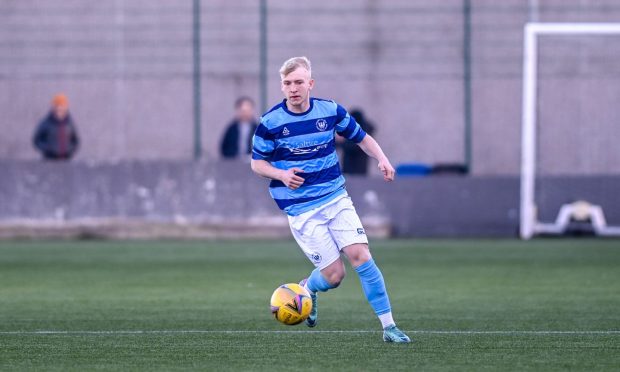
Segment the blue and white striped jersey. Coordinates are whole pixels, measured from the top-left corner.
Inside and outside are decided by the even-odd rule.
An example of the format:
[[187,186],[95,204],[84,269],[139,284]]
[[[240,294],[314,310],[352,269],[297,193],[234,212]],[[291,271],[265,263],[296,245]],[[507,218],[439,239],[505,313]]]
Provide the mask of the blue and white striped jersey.
[[280,181],[272,180],[269,186],[270,194],[280,208],[290,215],[294,216],[318,207],[345,193],[344,178],[341,173],[335,146],[335,132],[357,143],[363,140],[366,134],[355,120],[344,108],[333,101],[314,98],[310,98],[310,109],[304,113],[293,113],[287,109],[286,100],[277,105],[261,117],[260,123],[253,137],[253,145],[252,158],[256,160],[266,160],[279,169],[301,168],[305,172],[297,174],[305,179],[303,185],[295,190],[291,190]]

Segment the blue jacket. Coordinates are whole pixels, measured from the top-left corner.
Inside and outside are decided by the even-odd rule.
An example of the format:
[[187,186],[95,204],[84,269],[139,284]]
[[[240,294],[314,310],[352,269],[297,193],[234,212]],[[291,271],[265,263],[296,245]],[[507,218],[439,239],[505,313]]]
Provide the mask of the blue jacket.
[[70,159],[75,153],[79,145],[79,140],[76,128],[71,117],[68,115],[65,120],[60,121],[50,112],[47,117],[40,122],[33,138],[34,145],[42,154],[45,159]]

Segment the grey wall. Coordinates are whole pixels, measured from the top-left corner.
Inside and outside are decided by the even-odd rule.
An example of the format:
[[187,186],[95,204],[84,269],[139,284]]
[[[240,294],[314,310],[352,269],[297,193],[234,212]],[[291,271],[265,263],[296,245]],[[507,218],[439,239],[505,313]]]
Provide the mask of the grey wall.
[[[45,114],[51,96],[60,90],[68,93],[83,142],[76,160],[91,162],[152,159],[183,160],[192,157],[192,1],[142,0],[96,1],[92,0],[3,0],[0,7],[0,159],[37,159],[29,140],[37,122]],[[464,154],[463,23],[463,0],[426,1],[420,0],[354,0],[343,2],[269,0],[268,37],[269,102],[280,101],[277,70],[283,59],[302,53],[312,58],[317,83],[315,96],[334,98],[346,107],[361,106],[378,126],[377,136],[394,162],[462,162]],[[528,18],[543,21],[617,21],[620,17],[620,3],[608,0],[504,0],[472,0],[472,60],[473,172],[478,175],[515,175],[519,172],[522,47],[522,28]],[[544,126],[541,142],[550,150],[541,161],[543,171],[550,174],[583,173],[620,174],[620,152],[611,140],[620,134],[619,77],[620,37],[600,39],[582,38],[567,40],[550,39],[541,50],[540,118]],[[233,112],[232,101],[244,93],[258,99],[259,13],[257,0],[204,0],[202,14],[202,139],[207,159],[217,158],[217,143]]]
[[[268,181],[252,174],[247,164],[236,162],[132,162],[113,165],[97,165],[27,161],[0,162],[0,236],[38,236],[31,231],[54,228],[64,230],[84,226],[95,234],[106,235],[106,229],[127,227],[135,229],[132,236],[146,237],[167,236],[190,237],[271,236],[290,236],[286,219],[268,195]],[[517,177],[480,176],[470,177],[437,176],[417,178],[399,178],[392,184],[375,178],[347,177],[347,188],[369,233],[375,236],[457,237],[470,236],[495,236],[516,237],[519,221],[519,182]],[[545,223],[554,220],[561,205],[583,198],[604,207],[608,223],[620,226],[620,177],[556,177],[541,179],[538,203],[540,216]],[[150,232],[151,224],[158,224],[163,230]]]

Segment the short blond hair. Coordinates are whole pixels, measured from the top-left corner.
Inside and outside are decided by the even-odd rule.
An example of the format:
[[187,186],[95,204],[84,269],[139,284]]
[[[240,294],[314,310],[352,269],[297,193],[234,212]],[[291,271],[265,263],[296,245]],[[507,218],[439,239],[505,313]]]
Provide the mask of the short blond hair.
[[311,74],[311,63],[309,59],[304,56],[299,57],[294,57],[289,59],[284,62],[279,71],[282,78],[286,76],[297,69],[297,68],[302,67],[306,69]]

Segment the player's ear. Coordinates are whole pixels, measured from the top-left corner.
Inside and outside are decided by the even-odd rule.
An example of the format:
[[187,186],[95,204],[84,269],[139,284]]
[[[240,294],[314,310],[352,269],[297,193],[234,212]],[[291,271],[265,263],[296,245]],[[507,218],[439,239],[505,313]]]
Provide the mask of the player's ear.
[[313,88],[314,84],[314,79],[310,79],[309,82],[309,90],[311,90]]

